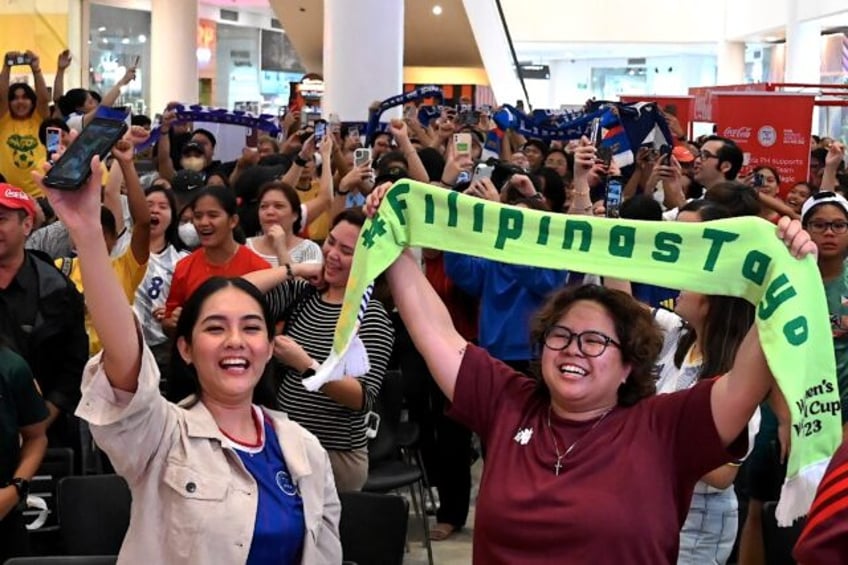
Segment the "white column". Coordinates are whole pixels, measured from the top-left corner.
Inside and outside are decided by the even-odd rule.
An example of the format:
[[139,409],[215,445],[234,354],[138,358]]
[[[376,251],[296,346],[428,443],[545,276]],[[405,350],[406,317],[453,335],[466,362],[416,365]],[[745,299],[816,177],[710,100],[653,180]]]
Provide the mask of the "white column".
[[717,47],[717,85],[740,84],[745,83],[745,43],[732,41],[720,41]]
[[790,0],[787,5],[785,81],[792,83],[802,83],[819,84],[821,80],[821,31],[820,24],[813,22],[805,22],[799,21],[798,12],[798,3]]
[[198,99],[198,75],[196,54],[198,11],[197,2],[193,0],[152,0],[151,25],[151,77],[151,115],[163,111],[169,101],[176,101],[194,104]]
[[[323,75],[325,83],[325,92],[322,101],[322,112],[325,117],[334,112],[344,121],[363,121],[367,119],[369,105],[376,100],[382,100],[401,93],[403,88],[404,14],[404,0],[324,0]],[[400,117],[402,109],[398,108],[384,113],[383,118]]]

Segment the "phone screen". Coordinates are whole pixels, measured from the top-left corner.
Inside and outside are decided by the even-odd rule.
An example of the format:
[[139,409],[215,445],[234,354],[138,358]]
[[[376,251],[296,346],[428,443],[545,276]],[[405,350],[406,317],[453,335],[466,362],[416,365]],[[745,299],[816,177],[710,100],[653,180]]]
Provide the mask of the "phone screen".
[[105,119],[97,118],[86,127],[82,131],[77,139],[68,148],[55,165],[44,178],[44,184],[55,189],[76,190],[87,180],[91,172],[90,167],[91,159],[98,154],[102,160],[128,129],[125,122]]
[[367,148],[360,148],[355,150],[354,157],[354,164],[358,167],[367,163],[371,160],[371,150]]
[[616,178],[612,178],[608,180],[605,198],[605,216],[611,218],[618,218],[622,196],[622,185],[620,179]]
[[456,155],[470,155],[471,151],[471,133],[458,133],[454,135],[454,146]]
[[600,118],[596,118],[592,120],[590,128],[590,142],[596,147],[598,147],[601,141],[601,123]]
[[61,128],[49,127],[46,130],[46,146],[48,155],[48,159],[56,152],[58,151],[61,145],[61,136],[62,132]]
[[315,125],[315,129],[314,134],[316,143],[321,143],[326,134],[326,122],[322,121],[318,121]]

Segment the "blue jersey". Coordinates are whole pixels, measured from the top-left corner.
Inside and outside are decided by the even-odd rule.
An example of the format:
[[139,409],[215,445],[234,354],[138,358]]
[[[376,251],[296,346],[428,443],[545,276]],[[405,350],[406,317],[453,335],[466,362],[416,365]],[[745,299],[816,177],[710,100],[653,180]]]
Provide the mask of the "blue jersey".
[[269,419],[263,418],[264,441],[260,447],[252,448],[233,442],[232,445],[247,469],[257,482],[259,497],[253,537],[247,563],[248,565],[271,564],[295,564],[300,562],[304,537],[306,532],[302,497],[288,470],[274,429]]

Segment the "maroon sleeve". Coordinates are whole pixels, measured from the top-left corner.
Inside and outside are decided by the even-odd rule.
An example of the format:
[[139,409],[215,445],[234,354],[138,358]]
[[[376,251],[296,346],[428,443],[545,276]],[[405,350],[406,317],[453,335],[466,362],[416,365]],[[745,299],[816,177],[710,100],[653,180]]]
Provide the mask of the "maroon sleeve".
[[805,525],[793,553],[796,561],[802,565],[810,565],[822,563],[844,563],[848,552],[848,442],[843,442],[832,458],[824,477],[819,486]]
[[532,389],[533,385],[532,380],[514,370],[502,362],[493,358],[483,349],[468,343],[457,377],[453,401],[447,413],[451,417],[479,435],[485,444],[506,388]]
[[653,424],[660,435],[667,436],[667,444],[672,448],[672,454],[677,470],[678,479],[681,485],[693,484],[705,474],[729,462],[743,458],[747,450],[747,429],[743,429],[738,437],[728,447],[724,447],[715,425],[711,404],[711,391],[716,379],[709,379],[700,382],[690,389],[670,394],[659,395],[651,399]]

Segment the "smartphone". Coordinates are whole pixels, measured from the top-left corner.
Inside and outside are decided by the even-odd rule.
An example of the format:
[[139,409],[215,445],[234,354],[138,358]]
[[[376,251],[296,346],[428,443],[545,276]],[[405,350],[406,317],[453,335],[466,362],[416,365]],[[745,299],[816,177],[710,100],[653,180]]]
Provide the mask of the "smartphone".
[[602,127],[600,118],[596,118],[591,121],[590,128],[590,134],[589,139],[590,143],[596,147],[600,147]]
[[48,159],[52,159],[52,155],[60,149],[61,143],[62,129],[54,127],[48,127],[46,130],[46,144]]
[[309,122],[309,117],[307,109],[305,107],[300,109],[300,128],[303,129],[307,127]]
[[453,138],[455,154],[458,155],[471,155],[471,134],[466,132],[464,133],[458,133],[454,134]]
[[249,148],[257,148],[258,146],[259,130],[254,128],[249,130],[245,137],[245,146]]
[[479,163],[475,168],[471,181],[473,183],[484,178],[491,179],[495,166],[484,163]]
[[327,124],[324,120],[320,120],[315,123],[315,127],[314,134],[316,144],[320,144],[324,138],[326,134],[326,130]]
[[134,60],[132,67],[137,69],[139,65],[141,57],[137,55]]
[[19,53],[12,56],[8,56],[5,61],[6,66],[10,67],[15,66],[23,66],[31,64],[32,60],[30,56],[24,53]]
[[608,180],[606,188],[604,205],[605,207],[605,215],[609,218],[618,218],[622,197],[622,186],[620,178],[615,177]]
[[354,153],[354,166],[358,167],[367,163],[371,161],[372,157],[371,150],[370,148],[357,148]]
[[360,137],[360,132],[358,127],[356,126],[352,126],[347,129],[347,135],[348,137],[356,139],[358,141]]
[[86,181],[91,174],[90,165],[92,158],[98,154],[102,161],[109,153],[114,144],[127,132],[128,127],[124,121],[118,121],[98,117],[93,120],[82,131],[77,139],[68,148],[43,179],[45,185],[52,188],[66,190],[78,190]]
[[753,176],[753,187],[756,188],[760,188],[765,185],[763,175],[760,173],[755,173]]
[[659,154],[659,164],[666,166],[671,166],[672,147],[669,145],[665,145],[660,148]]

